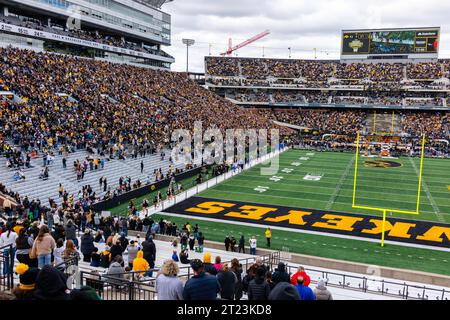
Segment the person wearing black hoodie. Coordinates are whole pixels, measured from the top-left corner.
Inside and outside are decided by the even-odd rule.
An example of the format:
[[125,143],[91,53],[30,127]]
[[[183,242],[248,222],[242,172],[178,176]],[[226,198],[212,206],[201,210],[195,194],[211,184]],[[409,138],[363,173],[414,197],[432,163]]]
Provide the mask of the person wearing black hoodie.
[[[148,262],[150,269],[154,269],[155,265],[156,257],[156,247],[152,237],[150,235],[141,245],[143,253],[144,253],[143,258]],[[152,271],[151,273],[150,271],[148,276],[152,277]]]
[[119,241],[118,239],[116,243],[112,245],[110,250],[112,259],[115,259],[118,255],[121,256],[123,255],[124,249],[121,245],[120,239]]
[[286,267],[284,263],[282,262],[281,261],[278,265],[278,268],[276,268],[272,275],[272,280],[275,285],[276,285],[281,282],[285,282],[290,283],[290,276],[286,271]]
[[238,250],[240,254],[241,252],[242,249],[242,253],[246,254],[245,253],[245,240],[244,235],[241,235],[241,237],[239,241],[239,243]]
[[94,238],[91,233],[89,229],[85,229],[85,232],[81,238],[81,246],[80,250],[83,255],[83,261],[86,262],[90,263],[91,261],[91,255],[94,250],[95,247],[94,242]]
[[34,298],[37,300],[70,300],[70,297],[66,283],[67,283],[67,279],[65,275],[59,270],[49,265],[45,265],[41,270],[38,275],[36,280],[36,284],[34,294]]
[[77,228],[73,222],[72,220],[69,220],[64,230],[65,232],[66,241],[67,240],[72,240],[77,248],[79,247],[78,245],[78,241],[76,233],[77,229]]
[[268,300],[268,299],[270,292],[270,287],[266,280],[265,279],[266,272],[264,268],[259,267],[256,272],[256,278],[251,281],[250,281],[248,289],[248,300],[251,301],[257,301]]

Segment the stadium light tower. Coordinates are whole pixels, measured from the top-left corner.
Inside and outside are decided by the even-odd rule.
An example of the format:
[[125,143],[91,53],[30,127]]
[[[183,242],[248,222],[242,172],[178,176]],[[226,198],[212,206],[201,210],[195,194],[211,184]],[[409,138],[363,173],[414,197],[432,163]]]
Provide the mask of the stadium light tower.
[[182,39],[183,44],[185,44],[187,49],[187,56],[186,69],[186,73],[190,72],[189,71],[189,47],[195,44],[195,40],[191,39]]

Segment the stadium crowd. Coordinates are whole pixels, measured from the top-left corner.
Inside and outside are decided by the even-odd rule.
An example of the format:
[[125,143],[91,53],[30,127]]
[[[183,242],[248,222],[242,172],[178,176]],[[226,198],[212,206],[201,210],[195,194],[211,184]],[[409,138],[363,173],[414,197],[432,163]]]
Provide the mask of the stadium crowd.
[[77,29],[69,30],[64,24],[59,24],[55,21],[51,21],[50,26],[47,19],[41,20],[36,18],[21,16],[16,16],[10,13],[8,16],[5,16],[0,12],[0,22],[19,26],[32,29],[61,35],[108,45],[131,50],[153,54],[166,56],[170,56],[163,51],[147,45],[142,45],[133,41],[127,40],[122,37],[117,37],[113,35],[109,35],[101,34],[97,31],[92,31]]
[[[162,219],[158,222],[146,217],[138,226],[136,217],[132,215],[128,218],[99,217],[85,221],[67,214],[59,219],[41,220],[10,218],[0,224],[0,246],[4,248],[3,257],[13,256],[18,260],[16,265],[9,265],[9,259],[4,259],[1,269],[4,277],[11,269],[19,276],[19,284],[12,289],[16,300],[100,300],[99,292],[87,285],[77,289],[69,289],[66,271],[69,266],[78,265],[81,260],[92,267],[92,274],[102,274],[107,281],[117,285],[128,280],[145,282],[156,276],[155,290],[159,300],[240,300],[246,295],[248,300],[332,300],[332,296],[325,286],[325,282],[320,280],[316,288],[310,288],[310,278],[303,267],[299,267],[296,273],[290,275],[286,266],[282,261],[273,271],[269,265],[264,265],[262,257],[256,257],[255,262],[245,272],[238,259],[234,258],[229,262],[222,262],[221,256],[216,256],[213,262],[210,252],[204,252],[203,261],[196,259],[189,259],[189,252],[196,250],[203,252],[205,238],[198,225],[192,226],[188,222],[179,229],[174,223]],[[172,259],[166,260],[159,269],[155,267],[157,247],[153,239],[157,234],[170,235],[176,238],[172,242],[173,252]],[[193,269],[194,275],[185,282],[181,279],[180,267]],[[145,238],[142,242],[139,235],[133,239],[128,238],[128,230],[145,231]],[[239,242],[239,251],[245,251],[243,234]],[[225,244],[227,251],[231,240],[227,237]],[[98,249],[101,243],[107,244],[102,251]],[[252,241],[257,242],[253,236],[249,242],[252,252]],[[235,251],[232,243],[231,252]]]
[[431,80],[436,80],[441,78],[446,74],[445,70],[448,70],[449,60],[439,60],[438,62],[410,63],[343,63],[336,61],[299,60],[248,58],[236,58],[206,57],[206,72],[208,75],[221,77],[236,77],[243,76],[249,79],[265,80],[269,77],[282,78],[304,78],[309,81],[327,82],[330,78],[346,80],[370,80],[376,82],[398,82],[404,79]]
[[[296,101],[299,95],[303,95],[308,103],[339,103],[339,99],[334,98],[344,95],[349,97],[344,102],[348,104],[363,104],[359,96],[365,96],[364,104],[374,104],[412,106],[447,106],[449,82],[448,60],[440,60],[436,62],[408,63],[342,63],[335,61],[320,61],[246,58],[230,58],[208,57],[206,60],[207,82],[219,86],[254,87],[263,87],[267,89],[255,88],[249,88],[245,90],[233,89],[227,89],[227,95],[243,102],[261,102],[284,103]],[[270,98],[278,91],[277,96],[282,99]],[[318,88],[325,92],[320,94],[315,92]],[[282,90],[287,88],[295,88],[301,90]],[[430,92],[424,92],[423,89],[430,89]]]

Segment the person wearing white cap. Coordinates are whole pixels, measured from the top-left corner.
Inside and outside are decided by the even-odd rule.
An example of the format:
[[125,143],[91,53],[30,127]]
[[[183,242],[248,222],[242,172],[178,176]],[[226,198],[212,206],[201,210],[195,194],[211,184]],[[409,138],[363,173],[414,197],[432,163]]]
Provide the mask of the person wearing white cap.
[[319,279],[317,286],[314,290],[314,293],[316,297],[316,300],[333,300],[331,292],[327,289],[325,285],[325,281],[323,279]]

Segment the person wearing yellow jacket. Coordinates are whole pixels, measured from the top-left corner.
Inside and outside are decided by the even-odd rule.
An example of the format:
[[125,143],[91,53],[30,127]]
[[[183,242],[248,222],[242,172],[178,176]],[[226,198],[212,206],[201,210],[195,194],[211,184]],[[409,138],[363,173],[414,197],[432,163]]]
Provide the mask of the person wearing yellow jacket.
[[267,242],[267,247],[270,248],[270,243],[272,235],[272,233],[270,227],[267,227],[266,232],[265,230],[265,235]]
[[137,257],[133,260],[132,265],[133,263],[133,271],[135,272],[139,272],[139,275],[144,276],[147,270],[148,272],[149,268],[149,263],[143,257],[144,254],[142,250],[139,250],[137,254]]

